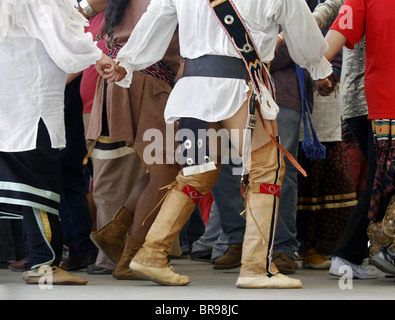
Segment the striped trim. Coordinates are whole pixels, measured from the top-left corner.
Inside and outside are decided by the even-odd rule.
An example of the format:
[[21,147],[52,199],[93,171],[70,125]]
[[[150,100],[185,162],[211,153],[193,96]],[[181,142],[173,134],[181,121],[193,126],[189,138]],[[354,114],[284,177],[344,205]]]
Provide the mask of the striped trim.
[[0,181],[0,190],[5,190],[21,192],[28,193],[41,197],[52,200],[59,203],[60,201],[60,195],[50,191],[37,188],[30,186],[25,184],[12,182]]
[[315,203],[329,201],[346,200],[356,198],[357,196],[355,192],[352,192],[352,193],[336,195],[328,195],[320,197],[299,197],[298,201],[301,202],[308,202]]
[[372,120],[372,123],[373,133],[377,141],[395,140],[395,122],[394,120],[386,119],[381,119],[379,120]]
[[134,153],[133,149],[129,147],[120,147],[122,148],[112,149],[108,149],[106,150],[94,148],[91,154],[91,158],[104,160],[115,159]]
[[50,225],[50,223],[48,217],[47,212],[34,208],[33,209],[34,214],[37,223],[49,250],[51,251],[53,257],[52,260],[47,261],[37,265],[34,265],[30,270],[34,271],[41,266],[46,265],[51,265],[55,259],[55,253],[53,249],[50,244],[52,237],[52,231]]
[[298,203],[297,210],[314,211],[329,209],[334,209],[352,207],[358,204],[357,193],[353,192],[351,193],[342,194],[334,195],[328,195],[320,197],[298,197]]
[[[49,213],[59,215],[60,194],[51,191],[38,188],[28,185],[20,183],[4,181],[0,181],[0,204],[2,203],[10,205],[25,206],[37,208],[45,211]],[[11,217],[17,216],[14,211],[7,213]],[[8,209],[2,208],[3,211]]]
[[[48,206],[46,206],[40,203],[19,199],[9,198],[0,197],[0,203],[4,203],[14,205],[21,205],[29,207],[36,208],[40,209],[52,214],[59,215],[59,210]],[[7,215],[16,216],[15,214],[6,213]]]
[[302,205],[302,204],[297,206],[297,210],[314,211],[322,210],[327,209],[335,209],[351,207],[356,206],[358,203],[357,199],[353,201],[350,201],[339,203],[324,204],[310,205]]
[[[277,212],[279,199],[275,196],[272,198],[274,199],[272,212],[272,216],[270,230],[270,234],[269,239],[266,265],[267,267],[267,271],[270,277],[271,276],[275,274],[271,271],[272,254],[273,252],[274,244],[275,233],[277,222]],[[278,185],[280,177],[280,172],[282,167],[281,158],[281,153],[280,149],[277,148],[277,156],[278,168],[276,172],[276,178],[274,184]],[[277,139],[278,141],[278,136]]]
[[212,7],[214,7],[226,1],[229,1],[227,0],[215,0],[211,2]]
[[8,212],[0,211],[0,219],[4,219],[19,220],[23,220],[23,219],[22,215],[10,213]]

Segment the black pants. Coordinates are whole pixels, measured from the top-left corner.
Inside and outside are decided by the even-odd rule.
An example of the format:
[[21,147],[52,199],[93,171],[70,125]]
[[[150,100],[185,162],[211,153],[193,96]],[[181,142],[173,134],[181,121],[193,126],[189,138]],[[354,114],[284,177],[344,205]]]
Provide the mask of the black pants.
[[66,86],[65,95],[65,116],[66,138],[66,148],[59,150],[59,156],[62,166],[62,189],[60,207],[61,227],[62,227],[64,243],[70,247],[69,257],[78,257],[97,256],[97,249],[89,237],[92,229],[92,223],[87,196],[89,189],[89,181],[92,170],[82,164],[84,158],[87,153],[83,121],[83,104],[80,95],[80,86],[81,76]]
[[355,264],[362,264],[363,260],[366,255],[368,241],[367,228],[370,221],[367,216],[369,208],[372,191],[376,168],[376,158],[374,150],[374,145],[371,122],[366,116],[347,119],[346,121],[363,154],[368,162],[368,167],[365,187],[349,219],[347,227],[340,244],[336,250],[334,255],[345,259]]

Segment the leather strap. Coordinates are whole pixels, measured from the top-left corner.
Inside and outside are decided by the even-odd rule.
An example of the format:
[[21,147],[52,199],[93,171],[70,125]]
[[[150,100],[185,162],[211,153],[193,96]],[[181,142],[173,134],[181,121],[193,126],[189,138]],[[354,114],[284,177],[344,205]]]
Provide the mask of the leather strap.
[[182,191],[185,194],[198,205],[201,199],[203,199],[204,196],[197,190],[193,187],[189,185],[185,185],[185,186]]
[[249,75],[243,63],[242,59],[234,57],[214,55],[207,55],[194,59],[189,59],[185,58],[185,62],[183,76],[184,77],[196,76],[209,77],[231,78],[238,79],[249,79]]

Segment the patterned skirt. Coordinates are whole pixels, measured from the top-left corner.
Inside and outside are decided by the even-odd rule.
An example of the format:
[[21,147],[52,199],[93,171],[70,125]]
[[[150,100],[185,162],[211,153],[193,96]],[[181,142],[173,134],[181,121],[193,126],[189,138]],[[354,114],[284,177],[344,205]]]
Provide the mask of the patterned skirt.
[[307,172],[308,176],[305,178],[300,176],[298,187],[297,230],[297,234],[298,240],[308,248],[315,248],[319,253],[332,254],[343,234],[347,225],[350,214],[357,203],[357,197],[350,168],[341,142],[330,142],[328,143],[323,143],[327,149],[326,159],[322,160],[310,160],[306,158],[304,152],[300,147],[299,154],[299,161],[302,166]]
[[368,216],[368,218],[376,222],[382,220],[391,197],[394,192],[394,188],[393,184],[394,178],[394,173],[395,155],[394,151],[395,141],[395,120],[383,119],[381,120],[373,120],[372,123],[376,156],[377,167],[373,185],[372,194]]

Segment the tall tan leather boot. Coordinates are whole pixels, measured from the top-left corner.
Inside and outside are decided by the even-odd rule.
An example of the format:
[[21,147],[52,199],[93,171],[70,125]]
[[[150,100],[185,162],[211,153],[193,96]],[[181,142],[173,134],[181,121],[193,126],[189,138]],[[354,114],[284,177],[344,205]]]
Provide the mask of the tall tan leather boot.
[[303,284],[298,280],[293,279],[279,273],[275,265],[271,262],[279,199],[279,194],[285,170],[285,164],[281,153],[274,143],[270,142],[259,149],[251,153],[251,169],[249,175],[249,185],[246,193],[246,228],[242,251],[242,264],[236,286],[242,288],[300,288]]
[[147,235],[142,250],[141,248],[130,264],[130,268],[136,273],[146,278],[163,285],[185,285],[191,282],[189,277],[176,274],[168,263],[168,255],[172,245],[181,230],[190,217],[197,204],[212,188],[216,183],[220,169],[220,167],[215,170],[185,177],[182,173],[182,171],[178,174],[174,188],[169,192],[156,218]]
[[121,258],[125,243],[125,236],[129,228],[133,223],[133,215],[125,207],[121,206],[114,216],[112,220],[100,230],[91,233],[90,237],[93,242],[113,263],[117,264]]
[[125,246],[121,257],[118,263],[112,273],[113,277],[119,280],[140,280],[145,279],[136,274],[130,270],[129,265],[131,261],[141,247],[142,247],[143,243],[139,241],[132,236],[127,233],[126,238]]

